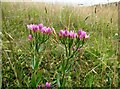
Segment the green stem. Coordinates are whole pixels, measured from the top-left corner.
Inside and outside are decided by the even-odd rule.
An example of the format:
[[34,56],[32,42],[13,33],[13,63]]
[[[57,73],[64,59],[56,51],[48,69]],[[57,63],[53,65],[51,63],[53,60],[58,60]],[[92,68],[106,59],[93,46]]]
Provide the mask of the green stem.
[[63,83],[64,84],[63,80],[65,76],[65,73],[63,73],[62,81],[62,87],[64,87],[64,86]]
[[[77,48],[71,56],[71,57],[67,59],[71,59],[75,54],[76,56],[76,53],[79,47],[79,44]],[[82,44],[80,47],[80,48],[84,45],[84,41],[83,39]],[[69,69],[70,68],[66,69],[69,70]],[[68,64],[68,63],[67,62],[67,64]],[[72,65],[72,64],[71,63],[71,65]]]
[[37,52],[38,54],[38,40],[37,33],[36,31],[35,38],[35,49]]
[[70,52],[70,42],[71,44],[70,39],[69,37],[69,45],[68,43],[69,49],[69,57],[71,53]]
[[[79,47],[79,44],[81,43],[79,43],[77,48],[69,58],[67,58],[66,64],[65,67],[66,70],[67,65],[69,61],[69,59],[70,59],[74,56],[77,51]],[[84,41],[82,41],[82,46],[81,44],[80,48],[84,45]]]
[[65,44],[66,56],[67,58],[68,53],[67,52],[67,48],[66,44]]
[[82,45],[79,47],[79,44],[81,43],[78,43],[78,47],[77,48],[73,53],[70,57],[69,59],[73,57],[77,51],[78,49],[79,48],[80,48],[84,45],[84,41],[82,41]]

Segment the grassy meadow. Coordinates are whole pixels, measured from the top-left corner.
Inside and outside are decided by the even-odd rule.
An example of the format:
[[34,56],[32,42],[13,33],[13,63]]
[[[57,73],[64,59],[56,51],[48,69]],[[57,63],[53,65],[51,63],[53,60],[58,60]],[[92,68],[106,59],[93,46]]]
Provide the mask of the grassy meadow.
[[[29,30],[27,29],[27,25],[32,23],[37,24],[42,23],[47,26],[53,27],[57,33],[62,29],[77,30],[81,28],[85,30],[90,36],[86,43],[82,49],[74,59],[74,63],[71,71],[64,75],[66,80],[66,87],[118,87],[118,75],[117,70],[118,66],[117,55],[118,51],[117,50],[118,46],[117,42],[118,34],[118,8],[115,4],[91,6],[71,6],[59,4],[36,3],[24,2],[2,2],[2,39],[2,87],[31,87],[31,77],[33,72],[31,66],[32,55],[33,51],[30,48],[29,42],[28,40]],[[39,84],[45,83],[47,81],[51,82],[52,87],[58,87],[59,83],[60,75],[58,75],[59,71],[58,67],[61,62],[63,58],[64,52],[64,48],[56,41],[54,37],[51,37],[44,45],[44,50],[39,54],[40,62],[39,69],[36,71],[41,73],[42,76]]]

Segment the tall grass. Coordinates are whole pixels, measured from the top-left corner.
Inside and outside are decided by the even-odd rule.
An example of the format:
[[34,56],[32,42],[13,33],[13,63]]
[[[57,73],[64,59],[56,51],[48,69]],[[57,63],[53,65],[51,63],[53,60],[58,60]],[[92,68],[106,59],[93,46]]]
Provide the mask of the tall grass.
[[[75,59],[75,65],[73,65],[74,71],[73,69],[70,75],[72,76],[67,76],[65,77],[69,80],[66,82],[68,82],[66,86],[71,87],[71,86],[82,87],[117,87],[118,85],[118,76],[116,68],[118,67],[117,54],[117,39],[118,35],[117,34],[118,30],[117,25],[117,7],[110,5],[105,7],[95,6],[87,7],[73,6],[55,5],[43,3],[28,3],[30,2],[22,3],[12,3],[8,3],[2,2],[2,43],[3,41],[2,48],[2,63],[3,65],[2,70],[3,68],[2,75],[2,86],[5,87],[19,86],[20,87],[25,86],[29,87],[31,75],[32,73],[30,65],[31,55],[30,56],[31,53],[29,49],[28,40],[27,41],[28,30],[26,29],[26,25],[32,23],[43,23],[44,25],[54,27],[57,33],[60,29],[67,28],[70,30],[74,29],[75,30],[81,28],[88,32],[90,34],[90,38],[85,46],[86,46],[81,54],[76,58]],[[57,77],[57,72],[58,64],[60,63],[63,56],[63,50],[61,46],[54,40],[51,40],[47,42],[45,46],[46,48],[44,53],[42,53],[42,65],[39,66],[39,71],[41,71],[44,75],[41,82],[39,83],[42,83],[48,80],[55,86],[57,85],[54,81],[58,76]]]

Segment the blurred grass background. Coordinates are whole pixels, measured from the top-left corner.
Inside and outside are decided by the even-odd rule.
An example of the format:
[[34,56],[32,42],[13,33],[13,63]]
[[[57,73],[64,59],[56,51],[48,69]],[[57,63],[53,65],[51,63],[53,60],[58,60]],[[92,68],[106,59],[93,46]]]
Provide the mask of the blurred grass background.
[[[66,86],[87,87],[92,87],[90,86],[99,87],[117,87],[118,85],[118,75],[117,70],[116,70],[118,66],[117,55],[117,50],[118,46],[117,42],[118,32],[118,26],[117,22],[118,17],[118,13],[117,9],[118,7],[116,3],[112,4],[99,5],[87,7],[83,6],[84,7],[78,6],[72,6],[57,4],[37,3],[23,2],[17,3],[19,2],[2,2],[2,66],[2,86],[6,87],[15,86],[27,86],[29,87],[31,72],[30,62],[31,58],[28,42],[27,38],[28,34],[28,30],[26,27],[27,24],[35,23],[33,24],[43,23],[44,25],[54,27],[57,33],[60,29],[62,29],[67,28],[71,30],[77,30],[81,28],[85,30],[89,35],[90,33],[90,37],[86,44],[83,53],[82,51],[82,55],[78,56],[75,60],[75,65],[72,67],[75,69],[70,72],[72,77],[65,76],[68,78],[68,85]],[[55,78],[56,80],[56,74],[57,66],[62,58],[63,53],[62,48],[59,47],[58,44],[54,43],[55,42],[48,41],[46,45],[46,49],[44,53],[42,53],[43,57],[42,65],[40,67],[40,71],[43,71],[44,75],[43,78],[43,82],[48,79],[51,83]]]

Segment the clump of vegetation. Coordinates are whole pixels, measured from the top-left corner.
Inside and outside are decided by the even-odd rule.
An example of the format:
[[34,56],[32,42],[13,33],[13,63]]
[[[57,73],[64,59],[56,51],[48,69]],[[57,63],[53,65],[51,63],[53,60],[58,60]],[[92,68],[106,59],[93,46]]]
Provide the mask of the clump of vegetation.
[[[69,6],[40,3],[28,3],[30,2],[24,3],[12,3],[2,2],[2,62],[2,87],[38,87],[36,88],[45,87],[104,87],[118,87],[118,75],[117,70],[118,66],[117,55],[117,46],[118,48],[117,41],[118,36],[117,34],[118,30],[117,25],[117,6],[109,5],[105,7],[95,6],[87,7],[73,6],[75,7]],[[43,24],[37,24],[41,22]],[[89,37],[89,39],[84,39]],[[82,29],[78,31],[78,29]],[[86,34],[90,34],[90,36]],[[86,44],[83,43],[86,42]]]

